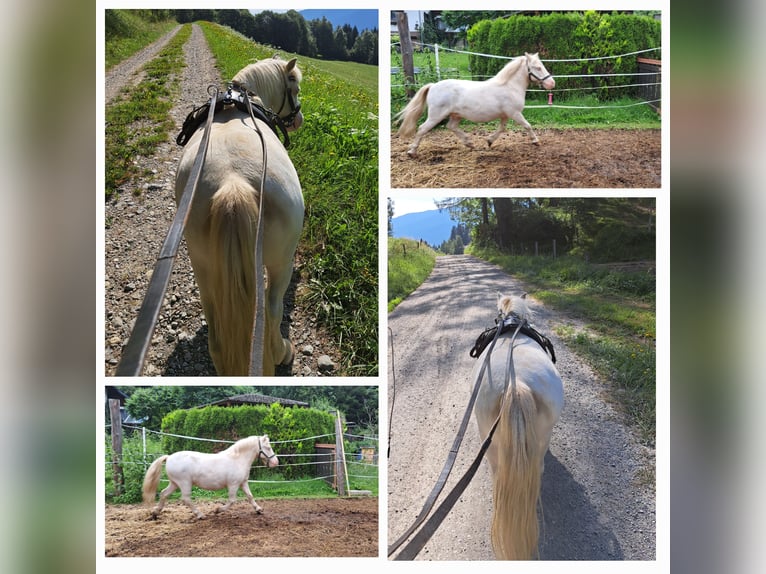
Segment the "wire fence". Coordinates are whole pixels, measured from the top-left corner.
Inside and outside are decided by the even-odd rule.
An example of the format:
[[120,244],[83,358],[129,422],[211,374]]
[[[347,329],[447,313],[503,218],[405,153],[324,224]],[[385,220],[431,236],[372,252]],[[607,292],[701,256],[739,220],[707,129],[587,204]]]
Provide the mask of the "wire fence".
[[[540,105],[528,105],[524,108],[597,109],[609,109],[624,108],[642,105],[649,105],[657,109],[660,103],[661,71],[658,67],[649,71],[641,71],[640,64],[635,72],[605,73],[553,74],[558,86],[553,91],[530,87],[527,92],[548,95],[548,103]],[[470,60],[465,72],[461,71],[460,67],[440,65],[444,53],[491,59],[513,60],[517,57],[504,56],[449,48],[436,44],[412,42],[413,46],[418,46],[421,54],[425,51],[427,65],[414,66],[415,81],[411,84],[406,84],[401,65],[391,67],[392,80],[391,85],[392,90],[403,90],[407,87],[418,89],[428,83],[445,79],[463,79],[475,81],[485,80],[493,76],[473,73],[470,67]],[[585,94],[597,92],[603,93],[610,90],[629,90],[640,96],[649,93],[656,96],[628,104],[568,105],[553,103],[554,94],[571,95],[579,92]],[[617,60],[628,57],[661,53],[661,46],[616,55],[565,59],[540,59],[544,63],[584,63]],[[569,87],[562,87],[558,85],[560,81],[586,79],[594,81],[618,78],[629,78],[622,83],[611,83],[600,85]],[[391,43],[392,51],[396,53],[395,49],[400,43]],[[401,62],[401,56],[392,56],[392,63],[397,57]],[[431,62],[430,53],[434,56]]]
[[[344,442],[353,447],[340,458],[334,447],[336,433],[331,433],[288,440],[271,440],[271,444],[280,461],[278,471],[281,475],[286,474],[291,475],[290,479],[280,476],[280,480],[271,480],[264,478],[251,478],[247,482],[257,484],[297,484],[324,481],[336,488],[337,477],[335,471],[337,463],[342,462],[348,479],[355,479],[363,483],[373,481],[377,484],[379,441],[378,436],[360,435],[343,433]],[[121,460],[117,461],[123,468],[132,467],[142,476],[154,460],[169,453],[162,452],[156,439],[164,436],[202,442],[232,444],[237,441],[230,440],[195,437],[157,431],[143,427],[122,424],[122,428],[132,433],[132,448],[124,448]],[[312,441],[321,452],[292,454],[279,452],[280,445]],[[111,446],[107,445],[105,465],[107,478],[114,463]],[[253,473],[264,470],[254,464]],[[140,448],[136,446],[138,432],[140,435]],[[167,479],[163,478],[161,483],[168,483]],[[291,468],[295,472],[284,472]],[[322,439],[328,444],[321,444]]]

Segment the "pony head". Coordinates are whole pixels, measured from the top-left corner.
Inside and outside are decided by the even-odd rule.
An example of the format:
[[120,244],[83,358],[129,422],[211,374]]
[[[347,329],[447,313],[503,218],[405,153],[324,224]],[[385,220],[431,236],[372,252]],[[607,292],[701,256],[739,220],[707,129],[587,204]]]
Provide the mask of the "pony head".
[[526,301],[527,293],[523,293],[521,296],[505,295],[497,291],[497,310],[505,317],[515,316],[520,319],[529,321],[531,314]]
[[271,447],[268,435],[265,435],[259,438],[259,451],[258,456],[268,468],[273,468],[279,465],[278,458]]
[[526,52],[525,54],[528,76],[531,82],[541,85],[544,89],[549,90],[553,89],[555,86],[555,81],[552,76],[547,70],[540,60],[538,53],[531,54]]
[[302,125],[303,115],[300,110],[301,106],[298,96],[302,77],[302,73],[297,66],[297,58],[286,61],[276,55],[269,59],[258,61],[245,67],[236,74],[232,80],[234,84],[238,84],[257,96],[265,106],[269,108],[280,117],[288,131],[294,131]]

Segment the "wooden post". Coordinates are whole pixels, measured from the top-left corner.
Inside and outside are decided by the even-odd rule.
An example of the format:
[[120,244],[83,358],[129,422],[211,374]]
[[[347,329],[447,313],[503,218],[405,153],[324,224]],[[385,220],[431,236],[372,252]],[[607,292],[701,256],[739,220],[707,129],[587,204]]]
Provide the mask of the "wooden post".
[[348,492],[348,482],[346,468],[345,453],[343,439],[342,423],[339,411],[336,411],[335,425],[336,443],[335,453],[336,459],[336,464],[335,469],[337,488],[339,496],[346,496]]
[[398,30],[400,39],[401,52],[406,94],[408,98],[412,98],[415,94],[414,83],[414,70],[413,49],[409,32],[408,18],[405,11],[397,11],[396,13]]
[[553,255],[554,260],[557,256],[556,240],[555,237],[552,241]]
[[109,399],[109,405],[111,425],[112,463],[112,472],[115,491],[115,495],[121,495],[124,491],[124,477],[122,467],[122,443],[123,435],[121,423],[120,406],[119,399]]

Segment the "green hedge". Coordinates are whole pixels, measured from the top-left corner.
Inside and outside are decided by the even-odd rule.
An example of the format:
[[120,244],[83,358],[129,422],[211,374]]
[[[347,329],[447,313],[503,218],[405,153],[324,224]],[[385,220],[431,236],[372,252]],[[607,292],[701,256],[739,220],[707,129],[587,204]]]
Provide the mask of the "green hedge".
[[[588,11],[584,12],[555,13],[543,16],[518,16],[478,22],[467,31],[467,40],[472,52],[509,56],[539,52],[542,60],[590,58],[619,55],[661,46],[661,23],[647,16]],[[601,74],[634,73],[638,71],[637,56],[661,59],[660,50],[638,55],[583,62],[558,62],[546,63],[546,69],[555,76],[585,74]],[[638,87],[608,89],[604,86],[641,83],[640,77],[617,76],[586,78],[556,78],[557,89],[597,87],[602,89],[589,90],[601,100],[605,100],[637,95]],[[506,60],[470,55],[470,66],[476,80],[496,74],[506,64]],[[559,91],[556,99],[584,95],[579,91],[571,92]]]
[[[271,406],[244,406],[226,407],[212,406],[194,409],[172,411],[162,419],[162,432],[193,437],[215,438],[224,441],[234,441],[252,435],[268,435],[277,455],[296,454],[315,454],[315,442],[335,442],[333,437],[319,439],[301,440],[310,437],[334,433],[334,416],[328,413],[317,409],[286,407],[274,402]],[[162,436],[162,451],[169,453],[185,450],[204,452],[218,452],[230,446],[229,442],[209,442],[170,436]],[[252,479],[272,476],[276,472],[285,479],[292,479],[313,474],[315,466],[308,465],[295,467],[282,466],[264,473],[259,465],[253,467]],[[280,463],[315,463],[315,457],[287,457]],[[298,441],[280,444],[275,443],[294,440]]]

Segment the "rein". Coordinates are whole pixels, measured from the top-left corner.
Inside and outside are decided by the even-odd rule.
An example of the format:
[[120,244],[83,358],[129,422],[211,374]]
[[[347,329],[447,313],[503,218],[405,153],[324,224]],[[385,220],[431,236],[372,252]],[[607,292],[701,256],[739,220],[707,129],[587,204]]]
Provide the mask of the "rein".
[[260,138],[263,152],[263,161],[259,200],[259,213],[256,231],[255,248],[256,297],[253,324],[253,334],[251,338],[251,347],[249,369],[249,376],[263,376],[263,361],[265,338],[265,291],[263,273],[263,224],[263,208],[264,186],[267,170],[267,147],[263,138],[263,134],[259,127],[254,114],[254,109],[249,97],[245,99],[250,116],[253,122],[254,129]]
[[[412,524],[388,549],[388,556],[392,555],[413,533],[425,520],[443,489],[454,464],[468,424],[492,352],[502,330],[497,329],[492,340],[477,378],[457,434],[444,466],[420,513]],[[422,528],[393,560],[413,560],[430,539],[459,498],[472,479],[479,467],[484,455],[491,444],[491,440],[500,417],[500,413],[487,436],[484,440],[476,457],[470,467]],[[518,325],[512,337],[508,360],[511,361],[513,343],[524,321]],[[503,321],[507,318],[500,314],[496,320]]]
[[190,176],[186,184],[173,221],[163,244],[132,332],[126,345],[123,350],[120,362],[115,372],[115,376],[139,376],[160,311],[164,295],[168,285],[171,271],[178,250],[207,152],[210,131],[215,111],[215,103],[218,99],[218,87],[211,86],[207,89],[210,96],[204,130],[198,153],[193,164]]

